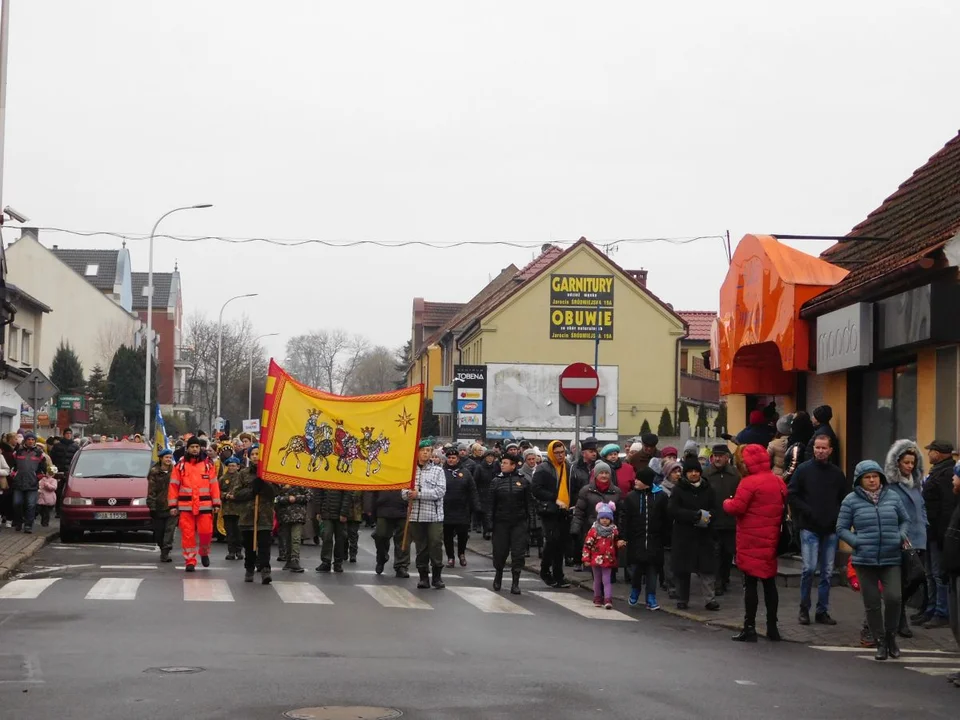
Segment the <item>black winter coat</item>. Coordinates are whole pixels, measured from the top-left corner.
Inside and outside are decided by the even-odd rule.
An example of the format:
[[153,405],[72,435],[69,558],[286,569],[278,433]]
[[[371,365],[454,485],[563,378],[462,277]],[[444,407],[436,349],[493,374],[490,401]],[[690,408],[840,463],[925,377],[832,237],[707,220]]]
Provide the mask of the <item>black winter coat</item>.
[[590,530],[597,518],[596,505],[600,502],[608,503],[613,502],[617,504],[616,518],[620,513],[620,492],[615,482],[612,481],[605,491],[600,491],[595,484],[589,484],[580,490],[573,511],[573,517],[570,530],[571,534],[584,535]]
[[[562,513],[570,514],[570,509],[563,511],[556,504],[559,491],[559,484],[556,470],[550,461],[544,461],[539,464],[534,472],[532,480],[532,492],[536,502],[536,508],[539,514],[545,516],[556,516]],[[575,502],[576,495],[572,493],[568,487],[571,503]],[[567,469],[567,481],[569,486],[569,477],[570,469],[568,464]]]
[[808,530],[822,536],[827,536],[835,533],[841,503],[849,492],[847,481],[841,470],[831,462],[821,463],[813,459],[802,463],[793,474],[788,485],[788,501],[792,510],[792,515],[798,530]]
[[406,518],[408,510],[408,501],[404,500],[401,495],[402,490],[390,490],[386,491],[376,491],[371,493],[372,499],[372,514],[374,518],[395,519],[401,519]]
[[641,491],[633,490],[625,498],[621,507],[620,539],[627,541],[627,555],[629,564],[640,564],[659,563],[662,551],[661,529],[660,525],[661,517],[656,508],[662,491],[654,492],[650,489]]
[[[586,464],[581,457],[574,463],[570,466],[569,475],[571,480],[570,485],[570,489],[571,505],[573,505],[581,490],[590,484],[593,464]],[[615,477],[612,477],[612,484],[616,483]]]
[[832,453],[829,462],[840,468],[840,450],[839,441],[833,429],[829,423],[825,423],[816,427],[813,434],[808,442],[805,453],[805,457],[813,459],[814,457],[813,449],[816,438],[823,435],[828,436],[831,440]]
[[496,461],[488,465],[485,460],[477,464],[474,478],[478,492],[482,495],[488,492],[492,484],[494,478],[500,474],[500,463]]
[[700,528],[696,526],[702,509],[712,513],[716,505],[716,496],[708,481],[702,479],[699,487],[695,487],[683,478],[673,490],[668,507],[673,522],[671,558],[674,574],[685,574],[696,572],[711,574],[715,572],[715,562],[713,542],[713,534],[710,527]]
[[320,489],[315,489],[313,493],[314,512],[324,521],[339,521],[340,517],[346,517],[350,515],[353,502],[352,491]]
[[77,442],[73,440],[66,441],[65,438],[60,438],[50,451],[50,456],[53,463],[61,473],[68,473],[73,458],[79,450],[79,446]]
[[444,525],[470,525],[473,511],[479,512],[481,508],[479,496],[474,478],[464,465],[460,464],[452,467],[448,465],[443,466],[446,479],[446,491],[443,498],[444,508]]
[[954,462],[952,458],[948,458],[934,465],[930,470],[929,475],[923,487],[922,494],[928,515],[929,536],[935,538],[942,547],[945,534],[950,522],[954,509],[957,505],[957,496],[953,494],[952,485]]
[[535,505],[530,481],[515,470],[506,476],[502,473],[495,478],[490,489],[490,506],[488,518],[491,525],[502,523],[514,524],[521,523],[526,527],[535,517]]
[[730,463],[720,471],[711,463],[703,473],[703,478],[708,481],[714,492],[717,506],[712,510],[714,517],[711,523],[711,530],[736,530],[736,519],[723,511],[722,504],[724,500],[734,496],[741,479],[735,467]]

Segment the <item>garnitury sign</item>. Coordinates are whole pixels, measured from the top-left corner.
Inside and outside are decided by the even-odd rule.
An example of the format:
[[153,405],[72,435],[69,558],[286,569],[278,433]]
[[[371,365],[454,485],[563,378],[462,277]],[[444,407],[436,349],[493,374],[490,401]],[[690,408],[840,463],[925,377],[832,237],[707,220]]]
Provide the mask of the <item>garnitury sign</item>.
[[550,339],[589,340],[599,339],[613,340],[614,280],[613,275],[589,275],[551,274],[550,279]]

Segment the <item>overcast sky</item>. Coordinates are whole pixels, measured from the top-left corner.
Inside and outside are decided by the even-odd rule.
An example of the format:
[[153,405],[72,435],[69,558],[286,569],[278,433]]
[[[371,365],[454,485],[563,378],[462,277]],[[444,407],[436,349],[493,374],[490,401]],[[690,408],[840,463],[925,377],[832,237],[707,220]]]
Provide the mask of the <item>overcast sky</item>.
[[[761,2],[393,2],[100,0],[12,0],[4,199],[42,227],[148,233],[159,214],[178,205],[211,202],[216,207],[169,217],[160,230],[171,234],[351,240],[563,242],[710,235],[729,230],[735,240],[747,232],[843,234],[864,217],[960,128],[960,4],[952,0]],[[493,245],[460,249],[278,247],[160,240],[154,268],[169,272],[177,259],[183,276],[185,310],[204,309],[214,317],[230,295],[259,291],[259,299],[234,302],[225,317],[249,313],[260,332],[282,333],[267,349],[281,358],[286,338],[309,329],[343,327],[393,347],[409,339],[412,297],[465,302],[505,265],[528,263],[534,250]],[[613,259],[627,268],[648,267],[650,289],[679,309],[715,309],[727,262],[718,239],[686,245],[621,243]],[[68,247],[119,247],[119,240],[41,233],[43,242]],[[135,270],[147,270],[146,241],[130,243]],[[817,254],[826,244],[806,242],[801,246]]]

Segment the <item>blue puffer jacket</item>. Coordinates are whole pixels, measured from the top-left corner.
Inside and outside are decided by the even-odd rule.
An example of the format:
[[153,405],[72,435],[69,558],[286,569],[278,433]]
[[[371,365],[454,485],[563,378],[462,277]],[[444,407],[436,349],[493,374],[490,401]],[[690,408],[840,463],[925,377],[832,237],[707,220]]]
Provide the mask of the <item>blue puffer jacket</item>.
[[[857,464],[854,475],[854,489],[842,502],[837,523],[837,535],[854,549],[852,559],[853,565],[876,566],[892,566],[901,564],[901,545],[908,538],[909,516],[898,494],[889,487],[884,474],[878,463],[867,459]],[[860,485],[862,477],[870,471],[879,474],[881,479],[879,502],[875,505]]]

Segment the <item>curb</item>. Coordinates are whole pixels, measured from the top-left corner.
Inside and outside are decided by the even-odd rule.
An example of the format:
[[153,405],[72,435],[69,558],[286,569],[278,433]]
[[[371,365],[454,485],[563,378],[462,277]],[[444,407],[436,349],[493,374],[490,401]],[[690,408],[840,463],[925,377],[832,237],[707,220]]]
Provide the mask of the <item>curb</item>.
[[[661,605],[660,612],[673,616],[710,626],[737,631],[743,629],[741,624],[723,620],[719,620],[711,617]],[[572,577],[568,579],[572,586],[593,593],[592,584]],[[475,555],[492,559],[492,554],[473,549],[468,546],[467,551]],[[782,642],[806,644],[804,641],[783,637]],[[539,578],[539,573],[525,566],[523,571]]]
[[43,536],[39,536],[35,538],[27,548],[21,551],[7,560],[5,565],[0,565],[0,581],[4,581],[17,570],[20,565],[37,553],[44,547],[55,540],[59,539],[59,531]]

